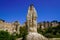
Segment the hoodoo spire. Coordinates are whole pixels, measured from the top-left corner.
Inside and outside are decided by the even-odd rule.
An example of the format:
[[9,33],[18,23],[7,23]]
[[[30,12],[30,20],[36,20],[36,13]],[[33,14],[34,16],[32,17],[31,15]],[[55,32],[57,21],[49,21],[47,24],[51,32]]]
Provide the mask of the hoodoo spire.
[[46,38],[42,35],[37,32],[37,20],[36,22],[37,17],[37,13],[33,5],[31,4],[29,7],[27,16],[27,20],[28,30],[28,34],[26,39],[29,40],[47,40],[47,38]]
[[33,4],[32,3],[29,7],[27,17],[28,29],[29,32],[37,32],[37,20],[36,22],[37,14]]

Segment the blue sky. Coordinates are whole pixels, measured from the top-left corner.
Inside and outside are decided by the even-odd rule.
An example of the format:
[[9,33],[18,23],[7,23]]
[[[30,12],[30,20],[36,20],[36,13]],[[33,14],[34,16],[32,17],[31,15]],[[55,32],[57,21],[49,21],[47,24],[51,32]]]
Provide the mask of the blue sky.
[[45,21],[49,21],[56,20],[60,21],[60,0],[0,0],[0,18],[3,19],[8,22],[13,22],[17,20],[22,24],[26,21],[26,17],[29,5],[31,4],[35,4],[34,5],[37,11],[38,16],[37,20],[38,22]]

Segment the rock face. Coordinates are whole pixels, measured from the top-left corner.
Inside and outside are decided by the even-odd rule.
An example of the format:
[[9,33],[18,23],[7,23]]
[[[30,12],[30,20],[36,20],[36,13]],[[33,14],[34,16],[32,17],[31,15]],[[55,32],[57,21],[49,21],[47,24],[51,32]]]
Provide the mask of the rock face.
[[28,12],[27,18],[28,30],[28,34],[26,40],[49,40],[42,35],[37,32],[37,20],[36,22],[37,17],[37,13],[32,3],[29,7]]
[[49,40],[40,34],[32,32],[33,33],[29,33],[27,36],[27,40]]
[[17,33],[19,34],[20,32],[19,33],[20,23],[18,21],[13,23],[5,22],[4,20],[0,20],[0,30],[8,31],[10,34]]

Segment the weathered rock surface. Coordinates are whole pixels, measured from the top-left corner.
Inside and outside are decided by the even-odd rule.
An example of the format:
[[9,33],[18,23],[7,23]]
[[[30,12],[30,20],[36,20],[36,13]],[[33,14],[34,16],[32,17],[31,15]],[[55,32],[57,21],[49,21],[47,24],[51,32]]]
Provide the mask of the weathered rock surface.
[[33,33],[30,33],[28,34],[26,39],[29,40],[49,40],[47,38],[40,34],[32,32]]

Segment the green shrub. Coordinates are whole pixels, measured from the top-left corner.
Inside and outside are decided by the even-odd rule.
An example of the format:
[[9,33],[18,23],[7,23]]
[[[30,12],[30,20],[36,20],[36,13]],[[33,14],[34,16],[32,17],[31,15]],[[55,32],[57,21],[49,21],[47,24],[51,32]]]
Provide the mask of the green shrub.
[[42,34],[43,35],[48,38],[60,38],[60,26],[56,26],[58,27],[50,27],[43,30],[42,29],[38,29],[38,33]]
[[16,40],[16,36],[15,38],[12,34],[11,36],[10,33],[6,31],[0,30],[0,40]]

